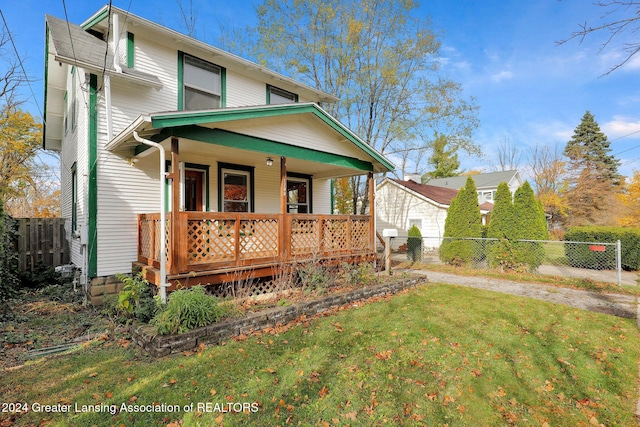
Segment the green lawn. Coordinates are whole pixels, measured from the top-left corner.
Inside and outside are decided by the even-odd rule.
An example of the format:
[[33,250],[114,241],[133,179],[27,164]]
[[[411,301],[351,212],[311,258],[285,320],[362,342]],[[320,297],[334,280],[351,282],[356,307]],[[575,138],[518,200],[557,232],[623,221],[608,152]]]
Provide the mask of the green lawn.
[[[144,409],[151,404],[179,405],[178,411],[134,413],[28,413],[15,420],[21,425],[50,420],[50,425],[147,426],[182,422],[184,426],[233,425],[453,425],[585,426],[596,425],[636,426],[635,411],[640,341],[634,319],[623,319],[507,295],[447,285],[433,284],[387,299],[298,324],[285,331],[275,331],[218,346],[204,348],[197,353],[154,360],[124,341],[110,341],[3,373],[0,389],[3,402],[24,402],[30,407],[35,403],[83,409],[83,405],[102,405],[102,410],[127,404],[132,409]],[[242,408],[244,402],[249,410],[243,413],[205,412],[214,409]],[[194,412],[184,412],[184,405],[194,404]]]

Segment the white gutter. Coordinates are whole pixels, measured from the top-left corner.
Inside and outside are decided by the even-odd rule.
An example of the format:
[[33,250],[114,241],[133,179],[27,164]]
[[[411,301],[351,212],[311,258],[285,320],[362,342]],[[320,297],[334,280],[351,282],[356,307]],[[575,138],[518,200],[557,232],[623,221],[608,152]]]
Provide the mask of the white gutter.
[[160,154],[160,166],[159,170],[160,174],[160,223],[161,228],[160,253],[160,296],[162,304],[166,304],[167,300],[166,288],[168,287],[166,276],[166,214],[165,210],[166,190],[164,180],[166,176],[165,167],[165,152],[162,146],[158,143],[142,138],[138,135],[137,131],[133,131],[133,135],[136,140],[141,143],[158,149]]

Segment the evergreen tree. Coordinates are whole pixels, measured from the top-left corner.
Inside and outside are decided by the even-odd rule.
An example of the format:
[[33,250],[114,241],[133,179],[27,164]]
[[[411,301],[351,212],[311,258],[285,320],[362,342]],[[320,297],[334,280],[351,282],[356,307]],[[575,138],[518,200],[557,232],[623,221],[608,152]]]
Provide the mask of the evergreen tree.
[[480,238],[482,235],[481,215],[478,203],[478,197],[476,187],[472,178],[468,177],[465,185],[451,202],[445,222],[444,239],[440,247],[440,259],[444,262],[456,265],[461,265],[469,263],[476,258],[480,249],[478,241],[470,240],[463,240],[470,238]]
[[614,156],[610,154],[610,143],[607,137],[601,130],[592,113],[587,110],[580,123],[575,129],[572,137],[565,147],[564,154],[569,158],[570,164],[570,169],[582,170],[588,168],[596,172],[599,178],[609,181],[614,184],[619,184],[621,177],[618,170],[620,163]]
[[575,130],[572,138],[565,147],[564,154],[569,158],[568,171],[568,189],[565,193],[566,197],[568,214],[564,224],[570,226],[579,225],[605,225],[609,216],[608,212],[613,205],[613,197],[621,181],[621,177],[618,172],[619,161],[610,152],[609,142],[605,134],[601,131],[592,114],[588,110],[583,117],[581,123]]
[[514,195],[514,214],[516,221],[516,237],[520,239],[537,240],[548,240],[548,229],[544,210],[540,202],[536,198],[533,190],[529,183],[525,182],[521,187],[519,187]]
[[512,201],[512,195],[507,183],[503,182],[498,185],[494,201],[494,205],[487,231],[487,238],[506,239],[513,239],[515,236],[515,222],[514,211]]

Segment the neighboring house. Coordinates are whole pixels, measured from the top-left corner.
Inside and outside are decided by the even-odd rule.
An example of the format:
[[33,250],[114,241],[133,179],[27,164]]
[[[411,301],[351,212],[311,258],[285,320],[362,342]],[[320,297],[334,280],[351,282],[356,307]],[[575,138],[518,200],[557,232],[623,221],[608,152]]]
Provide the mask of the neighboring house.
[[[167,209],[167,277],[169,282],[212,283],[274,274],[278,265],[311,258],[372,259],[375,255],[375,227],[372,212],[365,216],[332,215],[332,178],[366,174],[373,190],[373,174],[394,170],[391,163],[324,110],[320,104],[337,102],[336,98],[236,56],[114,7],[105,6],[79,26],[51,16],[46,17],[45,111],[44,147],[61,153],[62,214],[68,221],[72,262],[82,270],[81,281],[87,286],[95,279],[132,271],[132,263],[145,267],[148,280],[159,284],[161,233],[160,207]],[[163,164],[158,147],[167,153]],[[164,189],[168,199],[161,205]]]
[[[512,194],[524,183],[518,171],[513,170],[509,171],[504,171],[485,173],[472,175],[478,194],[480,204],[487,202],[493,203],[498,185],[503,182],[507,183]],[[458,176],[456,177],[432,179],[426,184],[435,186],[458,190],[464,187],[468,176]]]
[[[414,225],[420,229],[425,247],[430,248],[439,247],[444,233],[444,226],[451,200],[457,195],[459,190],[418,183],[412,180],[401,180],[386,178],[376,187],[376,208],[375,206],[377,232],[383,234],[383,229],[395,229],[399,236],[405,237],[409,228]],[[486,203],[481,206],[481,212],[484,224],[492,206],[491,204]],[[404,243],[404,239],[397,239],[398,244]]]

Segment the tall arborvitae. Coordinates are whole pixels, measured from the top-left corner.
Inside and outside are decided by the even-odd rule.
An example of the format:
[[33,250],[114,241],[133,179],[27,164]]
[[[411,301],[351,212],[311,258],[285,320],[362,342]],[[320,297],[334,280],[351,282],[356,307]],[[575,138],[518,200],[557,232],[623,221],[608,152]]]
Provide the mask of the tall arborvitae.
[[515,225],[514,211],[512,201],[512,195],[508,186],[504,181],[498,185],[494,202],[494,207],[491,214],[491,218],[488,226],[487,235],[488,238],[506,239],[512,239],[514,238],[516,223]]
[[478,238],[482,237],[482,226],[480,209],[478,203],[478,197],[476,187],[472,178],[468,177],[465,185],[451,202],[445,222],[444,239],[439,251],[441,260],[450,264],[461,265],[468,263],[480,257],[478,243],[477,241],[467,240],[461,240],[468,238]]
[[547,240],[549,236],[547,223],[544,210],[541,204],[536,198],[533,190],[527,181],[522,186],[517,189],[514,195],[513,208],[515,220],[516,232],[515,236],[519,239],[538,240]]

